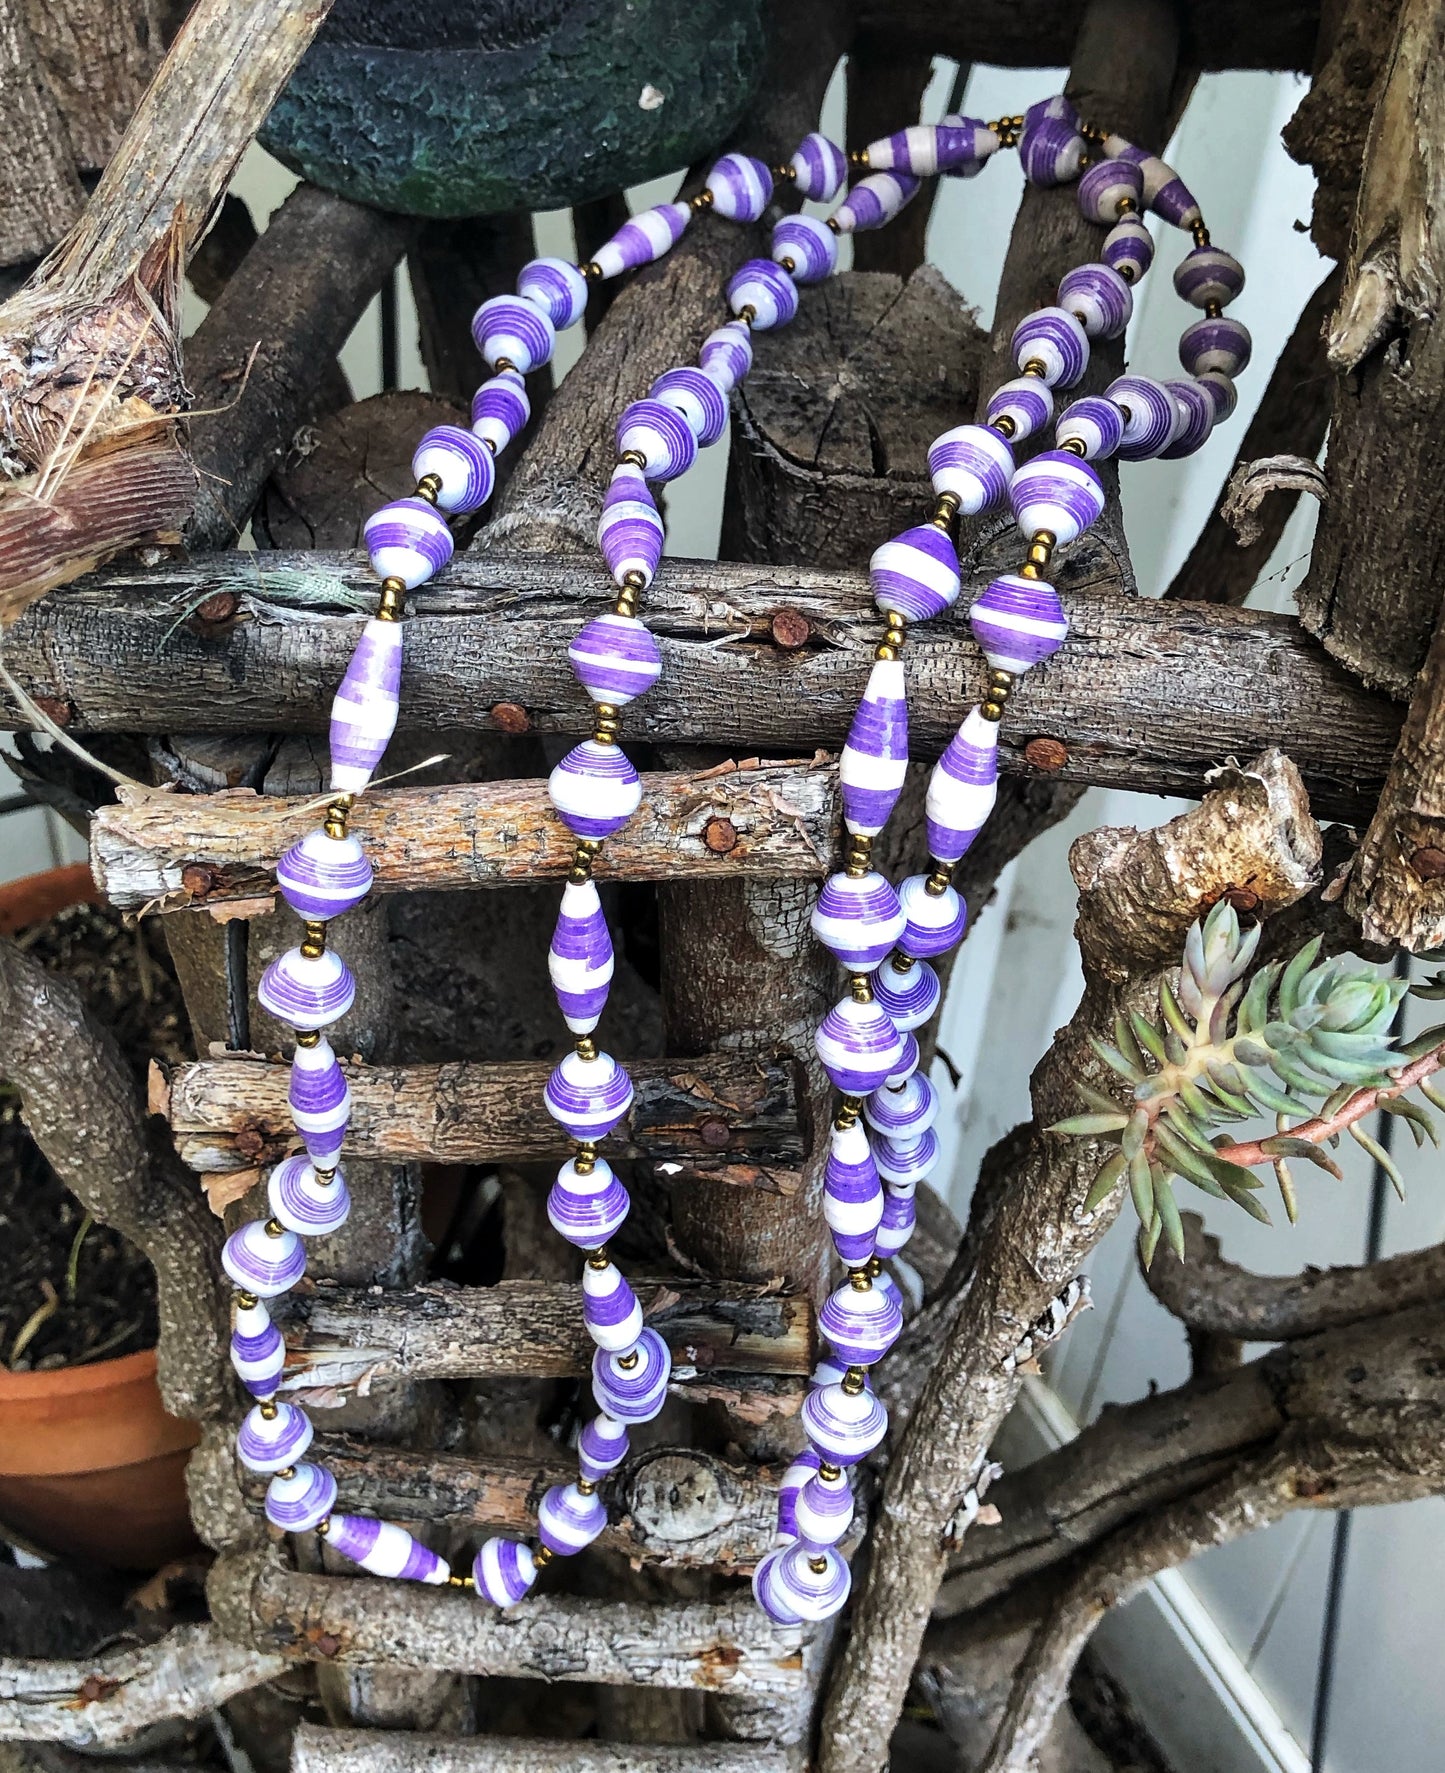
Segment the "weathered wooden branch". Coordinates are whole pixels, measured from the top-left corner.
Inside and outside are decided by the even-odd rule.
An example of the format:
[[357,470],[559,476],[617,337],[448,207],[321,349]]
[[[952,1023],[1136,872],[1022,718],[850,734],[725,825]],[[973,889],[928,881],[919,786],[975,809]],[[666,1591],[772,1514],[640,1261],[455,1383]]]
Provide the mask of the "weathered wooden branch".
[[157,66],[173,23],[164,0],[115,0],[99,7],[86,0],[21,0],[21,7],[48,86],[58,105],[75,165],[85,171],[101,171],[114,154]]
[[15,144],[24,144],[23,151],[8,153],[0,163],[0,265],[38,258],[76,220],[85,199],[64,122],[52,92],[42,77],[39,56],[22,6],[7,6],[0,16],[0,97]]
[[760,1743],[694,1743],[671,1745],[636,1742],[588,1741],[488,1736],[468,1739],[398,1732],[368,1733],[302,1725],[296,1733],[291,1762],[292,1773],[801,1773],[801,1751]]

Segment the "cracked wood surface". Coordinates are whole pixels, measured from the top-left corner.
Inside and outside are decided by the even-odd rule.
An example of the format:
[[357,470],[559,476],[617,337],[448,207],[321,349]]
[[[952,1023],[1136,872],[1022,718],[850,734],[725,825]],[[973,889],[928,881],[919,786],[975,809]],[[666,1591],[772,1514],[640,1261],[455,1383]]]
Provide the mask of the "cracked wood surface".
[[804,1762],[799,1750],[770,1744],[695,1742],[678,1745],[598,1740],[554,1740],[490,1736],[468,1739],[410,1732],[367,1733],[302,1724],[296,1732],[291,1759],[292,1773],[800,1773]]

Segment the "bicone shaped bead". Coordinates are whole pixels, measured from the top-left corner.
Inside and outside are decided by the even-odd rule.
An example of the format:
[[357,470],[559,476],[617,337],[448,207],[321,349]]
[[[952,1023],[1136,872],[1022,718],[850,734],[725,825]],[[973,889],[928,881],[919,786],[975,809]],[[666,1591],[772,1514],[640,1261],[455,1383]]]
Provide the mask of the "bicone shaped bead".
[[1180,336],[1179,359],[1189,375],[1197,375],[1210,371],[1221,371],[1232,378],[1238,376],[1249,363],[1252,349],[1251,335],[1244,324],[1226,314],[1216,317],[1204,316],[1189,325]]
[[884,1081],[886,1087],[892,1088],[900,1085],[918,1072],[921,1060],[920,1050],[916,1037],[909,1031],[903,1034],[903,1050],[897,1063]]
[[552,1486],[547,1490],[538,1506],[538,1535],[542,1543],[559,1556],[570,1556],[579,1553],[595,1540],[607,1525],[607,1511],[599,1495],[584,1493],[574,1484]]
[[1136,375],[1128,375],[1115,379],[1105,391],[1106,397],[1119,407],[1124,421],[1123,437],[1117,452],[1121,460],[1134,461],[1156,458],[1170,443],[1177,418],[1177,407],[1167,388],[1157,380]]
[[1169,446],[1161,452],[1160,460],[1182,459],[1192,454],[1207,440],[1215,421],[1215,407],[1213,397],[1198,380],[1173,379],[1165,384],[1175,401],[1178,416],[1174,433]]
[[349,1118],[351,1102],[349,1086],[329,1041],[322,1037],[310,1046],[299,1045],[294,1049],[288,1088],[288,1102],[294,1122],[314,1163],[330,1167],[340,1150]]
[[771,256],[799,283],[805,285],[823,281],[836,270],[838,258],[838,235],[815,217],[799,214],[783,218],[773,229],[770,245]]
[[278,1236],[268,1232],[264,1221],[254,1220],[242,1225],[226,1239],[222,1251],[223,1268],[236,1287],[265,1300],[287,1292],[304,1274],[306,1265],[304,1249],[295,1234],[285,1230]]
[[473,1562],[472,1572],[476,1590],[479,1596],[504,1609],[518,1604],[534,1586],[537,1567],[530,1547],[522,1542],[493,1535],[483,1542]]
[[1011,440],[1020,442],[1044,429],[1053,417],[1055,403],[1051,388],[1035,375],[1008,380],[992,393],[987,404],[986,418],[991,427],[1006,419],[1012,427]]
[[809,1479],[798,1493],[795,1506],[795,1519],[798,1539],[805,1547],[818,1548],[834,1546],[845,1537],[852,1523],[854,1512],[852,1489],[846,1476],[842,1472],[827,1477],[820,1472]]
[[1059,304],[1078,319],[1089,339],[1113,339],[1122,334],[1132,314],[1133,300],[1129,283],[1104,261],[1075,267],[1066,273],[1058,287]]
[[839,1359],[848,1365],[870,1366],[883,1358],[902,1332],[903,1316],[898,1302],[891,1294],[872,1286],[859,1290],[848,1280],[830,1294],[819,1313],[818,1328]]
[[872,170],[903,172],[921,178],[950,173],[963,177],[973,177],[1000,145],[998,134],[981,121],[955,113],[944,116],[937,125],[916,124],[867,144],[867,163]]
[[285,851],[276,865],[277,885],[289,906],[304,919],[328,920],[345,913],[365,898],[372,884],[373,870],[358,839],[353,834],[335,838],[319,827],[311,831]]
[[330,1516],[326,1540],[328,1546],[373,1575],[437,1586],[446,1584],[450,1575],[449,1564],[398,1525],[373,1518],[342,1513]]
[[263,1303],[250,1306],[237,1306],[229,1348],[231,1364],[242,1384],[257,1398],[268,1399],[274,1396],[284,1366],[285,1354],[284,1340]]
[[579,1470],[582,1477],[594,1483],[599,1482],[622,1464],[629,1450],[629,1439],[625,1425],[603,1412],[585,1422],[578,1439]]
[[337,1495],[337,1481],[329,1470],[313,1463],[301,1462],[287,1473],[277,1472],[268,1483],[265,1501],[265,1515],[270,1523],[285,1532],[298,1533],[311,1531],[331,1514]]
[[1089,362],[1088,337],[1080,321],[1063,307],[1051,306],[1036,310],[1020,321],[1012,336],[1010,348],[1016,364],[1021,371],[1032,361],[1042,366],[1041,380],[1051,387],[1071,387],[1081,379]]
[[612,1056],[602,1051],[590,1060],[577,1053],[567,1053],[551,1073],[544,1088],[544,1104],[548,1112],[575,1140],[592,1141],[606,1137],[626,1116],[633,1101],[633,1088],[629,1074]]
[[343,1017],[355,1002],[356,982],[347,964],[330,948],[314,958],[305,954],[297,946],[276,957],[264,970],[257,989],[257,1002],[267,1013],[297,1029],[321,1029]]
[[605,243],[593,254],[592,262],[599,267],[604,278],[611,278],[663,257],[681,237],[693,214],[688,203],[672,202],[653,207],[632,217]]
[[[1059,547],[1076,540],[1102,513],[1106,497],[1095,468],[1067,451],[1044,451],[1019,468],[1010,489],[1010,503],[1021,534],[1030,539],[1041,530],[1051,533]],[[993,583],[1000,584],[1013,575],[1004,575]],[[977,612],[983,597],[973,607]]]
[[896,943],[905,922],[896,892],[885,876],[873,870],[856,877],[841,871],[827,878],[812,912],[811,925],[814,935],[851,972],[871,972]]
[[640,618],[607,612],[590,620],[568,646],[568,657],[577,678],[593,701],[620,706],[649,691],[661,675],[662,663],[658,642]]
[[902,662],[896,659],[875,660],[862,698],[852,720],[838,768],[845,826],[854,835],[876,835],[885,826],[901,791],[906,775],[908,750],[906,689]]
[[459,426],[445,425],[433,428],[423,435],[412,458],[412,469],[419,482],[425,475],[433,475],[440,483],[435,499],[438,509],[453,514],[468,514],[479,510],[490,498],[495,482],[495,466],[492,452],[473,431]]
[[275,1412],[268,1417],[259,1404],[251,1408],[243,1419],[236,1438],[237,1457],[248,1470],[265,1475],[296,1465],[303,1457],[313,1440],[314,1429],[304,1410],[284,1400],[278,1400],[268,1407]]
[[566,882],[548,954],[549,974],[564,1018],[570,1031],[582,1036],[595,1030],[606,1002],[614,968],[614,949],[595,882]]
[[567,330],[581,318],[587,305],[588,288],[586,279],[574,263],[555,257],[540,257],[525,264],[517,279],[517,293],[545,313],[557,331]]
[[936,1095],[928,1078],[916,1073],[901,1085],[891,1088],[886,1086],[872,1093],[865,1101],[863,1112],[868,1125],[882,1137],[905,1143],[915,1140],[934,1123],[938,1107]]
[[860,1462],[880,1444],[887,1430],[887,1413],[877,1396],[866,1386],[856,1395],[845,1390],[841,1382],[833,1381],[818,1386],[805,1397],[801,1411],[803,1431],[826,1462],[846,1466]]
[[930,523],[905,530],[876,549],[869,561],[869,577],[876,608],[882,613],[896,612],[909,621],[926,620],[941,613],[956,601],[960,588],[957,554],[948,534]]
[[904,1037],[877,1003],[859,1003],[850,996],[839,1001],[824,1018],[815,1035],[815,1045],[821,1063],[836,1088],[845,1095],[865,1096],[884,1082],[902,1058]]
[[712,198],[712,208],[720,217],[749,224],[760,219],[772,197],[773,183],[770,169],[763,161],[742,153],[728,153],[721,157],[710,170],[704,188]]
[[940,130],[963,133],[963,142],[951,141],[946,150],[940,138],[940,154],[947,153],[950,158],[962,152],[964,157],[957,159],[955,164],[939,167],[944,175],[971,179],[1002,146],[1000,135],[984,121],[956,112],[947,112],[940,119]]
[[1143,197],[1147,206],[1173,225],[1187,230],[1202,219],[1199,207],[1174,170],[1162,159],[1112,133],[1104,141],[1104,153],[1107,157],[1132,161],[1139,166],[1143,180]]
[[905,916],[905,926],[898,943],[904,952],[917,959],[930,959],[949,951],[962,940],[967,924],[967,910],[962,898],[951,884],[945,886],[942,892],[932,892],[929,887],[929,875],[919,874],[905,878],[899,889],[900,904]]
[[1173,280],[1176,291],[1188,304],[1204,309],[1211,305],[1225,306],[1240,294],[1245,284],[1244,267],[1230,254],[1213,245],[1195,247],[1187,253],[1175,269]]
[[[1070,627],[1056,590],[1048,581],[1027,578],[1020,574],[1004,574],[992,580],[971,606],[969,617],[971,631],[992,668],[1020,675],[1061,648]],[[1034,529],[1054,527],[1041,521],[1034,524]],[[1073,538],[1054,530],[1060,542]]]
[[937,1160],[939,1147],[935,1130],[929,1127],[912,1140],[897,1141],[879,1136],[872,1141],[874,1160],[880,1175],[890,1190],[912,1189],[930,1174]]
[[1114,402],[1102,396],[1085,396],[1071,403],[1059,419],[1055,433],[1057,443],[1062,448],[1067,442],[1076,441],[1081,445],[1085,460],[1106,459],[1117,451],[1122,441],[1124,427],[1122,414]]
[[818,1360],[809,1378],[810,1384],[816,1387],[832,1384],[839,1384],[846,1377],[847,1367],[835,1357],[829,1354]]
[[641,573],[645,584],[651,584],[661,557],[665,540],[664,524],[642,473],[631,463],[621,463],[614,469],[604,501],[598,529],[598,545],[615,583],[620,586],[629,573]]
[[673,407],[680,412],[694,434],[699,447],[707,447],[719,440],[727,428],[728,410],[726,398],[715,381],[700,368],[685,366],[667,371],[654,382],[650,390],[650,397]]
[[1214,406],[1216,424],[1222,423],[1232,415],[1237,405],[1237,390],[1233,379],[1222,371],[1210,370],[1203,373],[1196,378],[1209,395]]
[[1136,207],[1142,206],[1143,182],[1142,172],[1135,162],[1104,158],[1085,169],[1079,179],[1076,194],[1079,209],[1085,219],[1110,226],[1120,220],[1120,203],[1132,200]]
[[938,1008],[943,990],[937,975],[927,961],[916,960],[905,970],[901,970],[891,961],[883,963],[874,973],[872,982],[874,997],[897,1027],[904,1031],[915,1030],[929,1020]]
[[632,403],[624,409],[617,422],[616,439],[618,453],[638,452],[644,459],[643,475],[646,479],[666,481],[677,478],[691,467],[696,458],[698,443],[692,427],[676,407],[659,399],[647,398]]
[[883,1212],[883,1192],[864,1129],[855,1121],[849,1128],[831,1128],[829,1153],[825,1163],[823,1213],[841,1260],[850,1267],[861,1266],[873,1254],[874,1236]]
[[977,706],[967,716],[931,772],[926,798],[926,822],[930,854],[944,864],[954,864],[967,852],[993,809],[997,794],[999,722],[986,720]]
[[525,375],[550,361],[555,345],[555,328],[550,316],[532,302],[516,295],[500,295],[484,301],[475,312],[471,324],[472,336],[477,349],[491,370],[503,361]]
[[309,1157],[297,1155],[285,1159],[273,1169],[268,1182],[268,1199],[272,1215],[282,1225],[301,1236],[327,1236],[340,1229],[349,1216],[351,1204],[349,1192],[343,1176],[338,1171],[329,1183],[319,1178]]
[[745,323],[733,321],[711,331],[699,349],[699,364],[725,394],[730,393],[749,373],[753,360],[753,348],[749,329]]
[[896,1256],[906,1245],[913,1235],[916,1225],[917,1214],[915,1190],[889,1189],[885,1201],[884,1210],[877,1237],[877,1252],[886,1259]]
[[847,1602],[851,1581],[849,1567],[834,1547],[815,1549],[800,1544],[783,1547],[763,1560],[753,1590],[763,1611],[780,1624],[814,1623],[835,1615]]
[[756,1604],[775,1624],[791,1627],[803,1624],[801,1615],[794,1611],[786,1594],[780,1591],[777,1579],[779,1561],[791,1547],[787,1544],[776,1546],[763,1555],[755,1567],[752,1578],[752,1590]]
[[359,793],[367,786],[390,741],[398,715],[404,624],[372,617],[366,623],[331,705],[329,735],[331,792]]
[[625,1187],[605,1159],[597,1157],[590,1172],[579,1172],[573,1159],[562,1165],[548,1195],[547,1214],[553,1229],[567,1241],[577,1247],[588,1250],[600,1248],[614,1236],[626,1219],[630,1206],[630,1198]]
[[505,370],[482,383],[473,396],[471,406],[472,431],[496,452],[500,452],[524,429],[530,418],[530,406],[522,376],[514,370]]
[[616,1353],[598,1349],[592,1364],[592,1388],[599,1408],[616,1420],[630,1425],[653,1420],[665,1404],[671,1369],[671,1354],[657,1330],[646,1328],[635,1345],[636,1359],[630,1367],[622,1365],[631,1352]]
[[899,214],[922,186],[919,179],[903,172],[880,171],[870,174],[854,185],[832,219],[841,234],[881,228]]
[[796,315],[799,301],[797,286],[785,271],[770,259],[754,259],[745,262],[727,283],[725,293],[730,311],[737,316],[746,308],[753,310],[752,328],[757,331],[768,330],[789,323]]
[[1018,143],[1020,161],[1027,181],[1044,188],[1069,182],[1077,176],[1086,145],[1078,127],[1078,113],[1070,101],[1060,94],[1028,107]]
[[964,515],[974,515],[1004,500],[1014,469],[1013,453],[1005,439],[987,425],[966,424],[946,430],[933,441],[928,450],[928,467],[934,492],[952,494],[960,501],[959,510]]
[[454,539],[443,515],[423,498],[406,497],[384,504],[364,522],[364,539],[372,569],[380,579],[395,578],[403,581],[407,589],[412,591],[436,575],[451,559],[454,549]]
[[1152,263],[1154,252],[1153,238],[1143,222],[1133,217],[1125,217],[1105,237],[1101,251],[1101,258],[1129,282],[1136,283],[1144,276]]
[[779,1482],[777,1493],[777,1533],[784,1541],[797,1539],[795,1512],[797,1496],[805,1485],[818,1471],[822,1462],[820,1455],[812,1447],[805,1446],[788,1466]]
[[549,798],[568,828],[579,838],[602,839],[624,826],[641,803],[641,783],[636,769],[618,745],[590,738],[573,747],[552,771],[548,781]]
[[643,1327],[642,1307],[635,1293],[614,1263],[608,1262],[600,1267],[590,1262],[584,1265],[582,1281],[584,1322],[593,1341],[599,1348],[624,1353],[637,1339]]
[[800,196],[813,201],[830,202],[842,187],[847,177],[847,159],[842,149],[821,133],[813,132],[804,137],[789,163],[794,173],[794,185]]

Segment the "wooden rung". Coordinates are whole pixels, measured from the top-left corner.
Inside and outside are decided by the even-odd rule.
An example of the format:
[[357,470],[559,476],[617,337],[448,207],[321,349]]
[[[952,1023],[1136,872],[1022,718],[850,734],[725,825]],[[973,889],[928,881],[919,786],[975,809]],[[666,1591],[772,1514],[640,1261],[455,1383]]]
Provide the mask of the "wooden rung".
[[[784,1194],[795,1192],[805,1152],[793,1069],[789,1064],[724,1051],[689,1060],[628,1060],[636,1093],[629,1119],[600,1148],[609,1156],[647,1159],[670,1173],[697,1173],[722,1182]],[[448,1163],[563,1161],[573,1145],[540,1106],[549,1064],[530,1062],[485,1064],[459,1063],[407,1067],[347,1066],[353,1106],[343,1157]],[[245,1170],[276,1161],[297,1144],[287,1100],[289,1064],[244,1056],[152,1070],[151,1111],[167,1115],[183,1162],[203,1173]]]
[[[814,877],[827,872],[836,849],[835,771],[830,763],[796,761],[715,772],[646,775],[640,811],[598,857],[597,876],[652,880],[739,875]],[[244,789],[199,796],[122,789],[123,802],[100,809],[92,825],[92,868],[110,902],[124,909],[170,910],[247,902],[260,912],[275,902],[275,862],[284,849],[319,822],[315,797],[264,797]],[[563,877],[570,865],[575,842],[555,815],[542,780],[379,789],[358,801],[350,824],[372,860],[378,893],[492,887]]]
[[291,1773],[800,1773],[805,1761],[801,1749],[762,1743],[692,1743],[677,1745],[483,1736],[463,1738],[386,1730],[337,1729],[302,1723],[293,1738]]

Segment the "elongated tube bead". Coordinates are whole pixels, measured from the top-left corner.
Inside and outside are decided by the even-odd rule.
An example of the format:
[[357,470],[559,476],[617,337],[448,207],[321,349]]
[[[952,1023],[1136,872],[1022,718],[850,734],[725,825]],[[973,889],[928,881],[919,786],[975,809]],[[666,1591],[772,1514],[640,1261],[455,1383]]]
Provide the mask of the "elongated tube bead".
[[305,1143],[307,1152],[315,1164],[331,1168],[341,1147],[349,1118],[351,1101],[349,1086],[329,1041],[322,1037],[313,1046],[296,1046],[293,1055],[288,1089],[288,1102],[294,1122]]
[[815,1549],[834,1546],[846,1536],[853,1520],[854,1506],[851,1488],[847,1476],[840,1472],[835,1475],[816,1474],[806,1482],[798,1494],[795,1509],[798,1539],[804,1545]]
[[699,364],[725,394],[730,393],[748,374],[753,362],[753,348],[748,327],[740,321],[731,321],[716,329],[707,336],[699,350]]
[[618,1268],[611,1261],[600,1267],[589,1261],[583,1268],[583,1316],[589,1334],[598,1347],[615,1352],[624,1352],[634,1344],[643,1329],[642,1307],[635,1293]]
[[343,1513],[331,1515],[327,1535],[327,1545],[373,1575],[434,1585],[443,1585],[448,1581],[450,1570],[446,1562],[423,1545],[404,1529],[393,1523]]
[[899,659],[875,660],[863,697],[854,716],[840,761],[839,770],[845,825],[853,834],[876,835],[884,827],[902,789],[907,769],[907,707],[903,666]]
[[614,971],[614,949],[594,881],[566,883],[549,950],[549,974],[567,1026],[576,1035],[590,1034],[599,1022]]
[[622,463],[614,470],[604,500],[598,531],[598,544],[615,583],[621,585],[629,574],[640,573],[646,586],[652,582],[666,541],[663,522],[642,473],[631,463]]
[[530,417],[530,405],[522,376],[515,370],[505,370],[482,383],[473,396],[471,407],[472,431],[499,453],[524,429]]
[[824,1173],[824,1216],[841,1259],[849,1266],[861,1266],[873,1253],[876,1230],[883,1213],[883,1192],[864,1128],[855,1121],[851,1126],[831,1129],[829,1150]]
[[691,217],[691,208],[685,203],[673,202],[648,209],[629,219],[614,236],[594,253],[593,261],[601,270],[604,278],[611,278],[663,257],[681,237]]
[[402,623],[374,618],[367,621],[331,705],[329,736],[332,792],[360,792],[367,786],[387,747],[395,727],[398,713],[404,627]]
[[237,1306],[229,1348],[231,1364],[244,1387],[260,1400],[274,1396],[284,1365],[285,1353],[284,1340],[263,1303],[250,1306]]
[[998,722],[986,720],[975,706],[952,739],[931,774],[926,799],[926,819],[930,853],[943,863],[954,864],[970,847],[993,809],[997,793]]
[[880,228],[893,219],[920,190],[920,180],[904,172],[883,171],[871,174],[855,184],[833,218],[840,232],[846,233]]
[[622,1464],[629,1450],[629,1439],[625,1425],[602,1412],[588,1421],[580,1431],[578,1443],[579,1470],[582,1477],[594,1483],[599,1482]]

